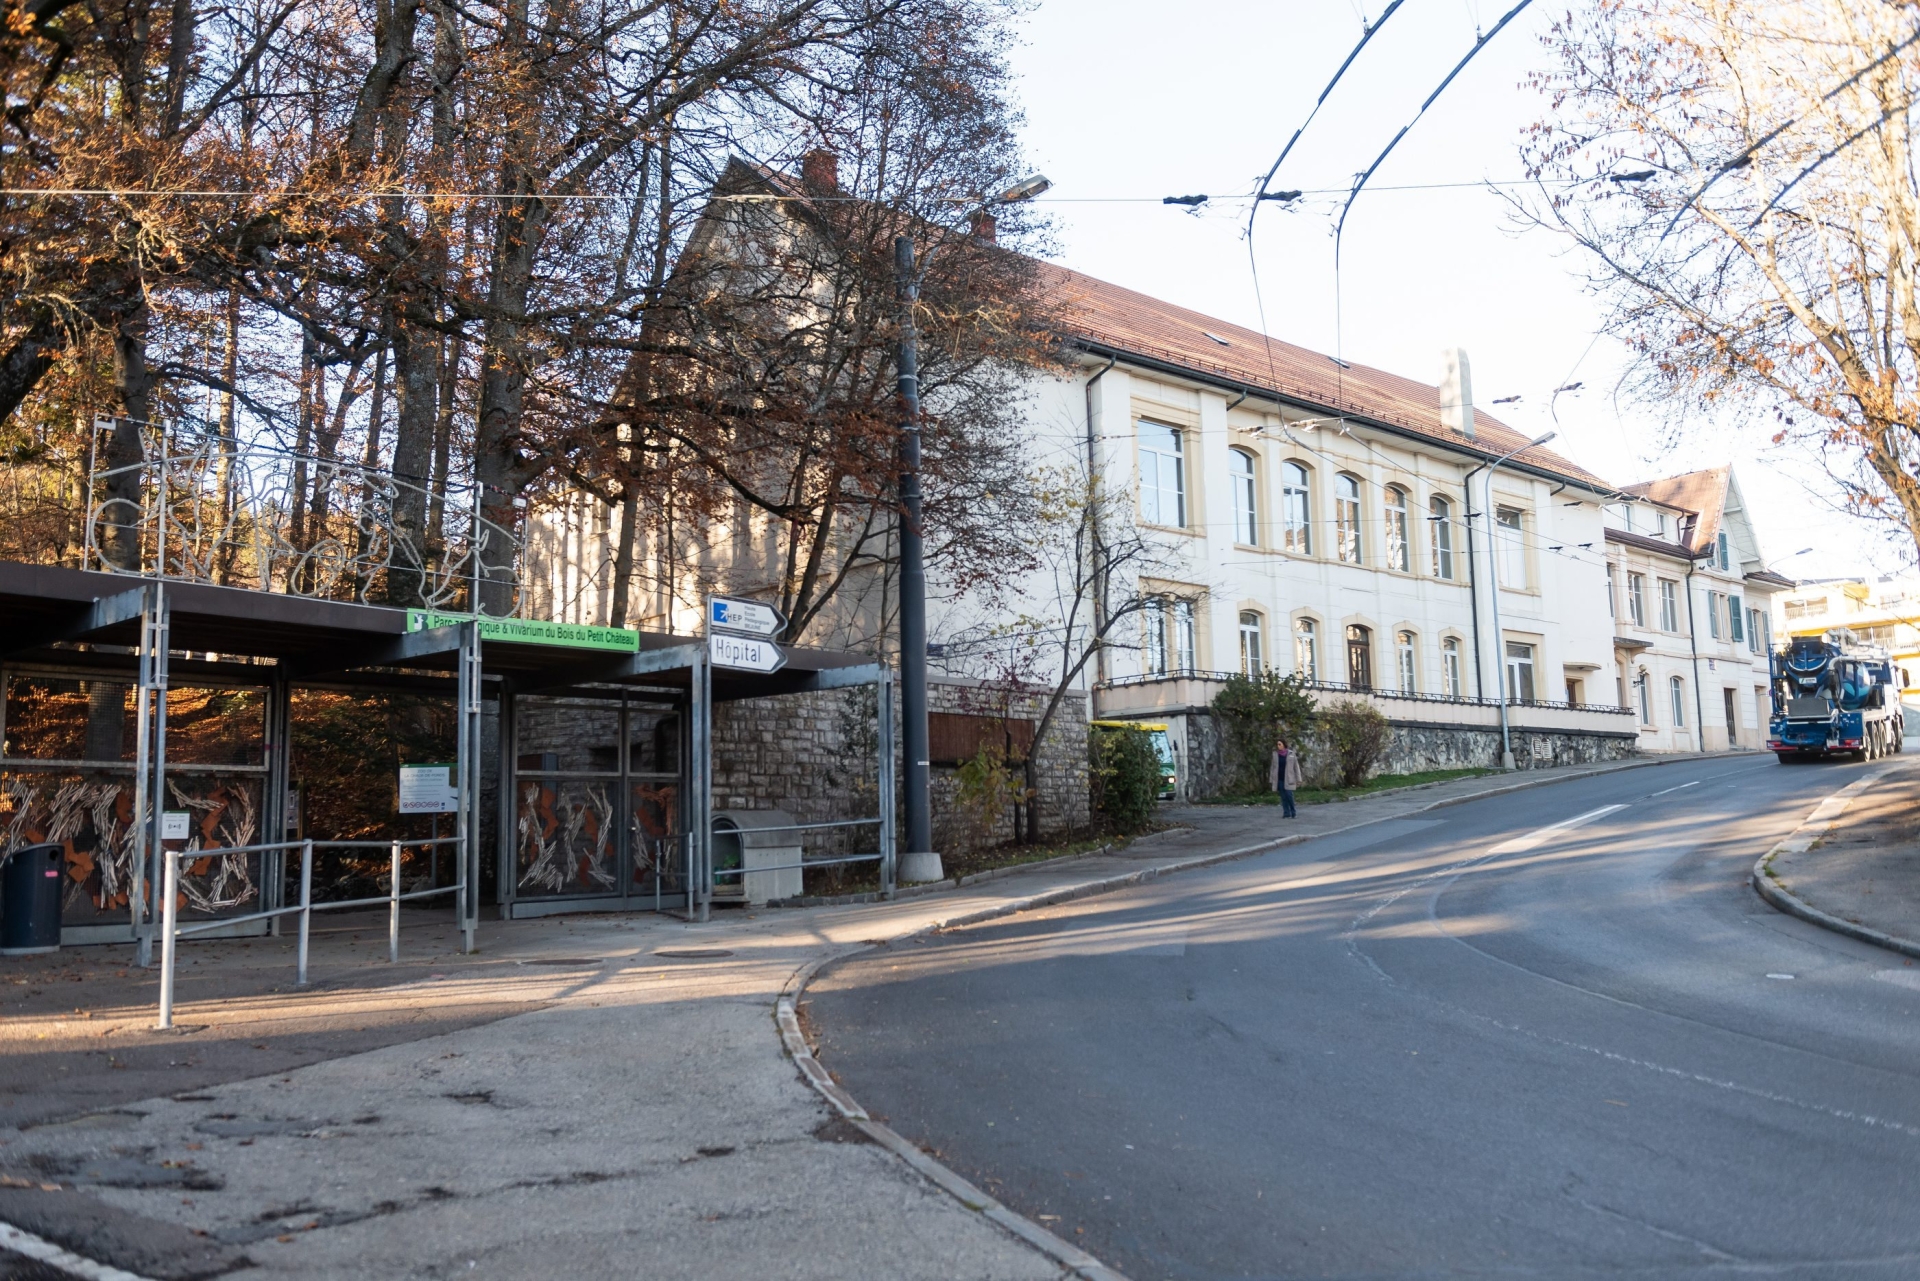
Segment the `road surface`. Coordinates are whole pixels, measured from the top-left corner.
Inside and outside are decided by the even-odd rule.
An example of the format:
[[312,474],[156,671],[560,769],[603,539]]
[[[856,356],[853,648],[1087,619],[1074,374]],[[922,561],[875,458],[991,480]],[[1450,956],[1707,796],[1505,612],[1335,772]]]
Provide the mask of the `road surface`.
[[1773,912],[1747,885],[1752,861],[1826,795],[1879,765],[1780,765],[1769,757],[1683,762],[1595,777],[1389,821],[1259,857],[919,942],[869,951],[816,979],[806,1011],[825,1063],[863,1104],[1003,1200],[1132,1277],[1920,1277],[1920,966]]

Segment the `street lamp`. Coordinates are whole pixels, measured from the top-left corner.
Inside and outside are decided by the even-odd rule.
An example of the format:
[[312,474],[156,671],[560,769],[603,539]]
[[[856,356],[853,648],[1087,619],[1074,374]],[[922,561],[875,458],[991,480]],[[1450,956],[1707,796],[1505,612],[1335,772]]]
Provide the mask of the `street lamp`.
[[[897,355],[897,387],[902,413],[898,494],[902,510],[900,533],[900,651],[905,843],[897,878],[902,883],[929,883],[945,877],[940,856],[933,848],[931,831],[924,533],[922,522],[921,459],[917,343],[914,308],[919,293],[912,238],[903,234],[894,241],[894,263],[902,318]],[[1035,173],[982,204],[982,210],[1032,199],[1052,187],[1050,179]]]
[[1789,555],[1777,558],[1766,565],[1767,572],[1773,572],[1775,566],[1811,553],[1816,549],[1810,546]]
[[1491,576],[1492,620],[1496,653],[1496,676],[1499,699],[1502,754],[1501,769],[1511,772],[1516,766],[1510,740],[1505,643],[1500,617],[1499,598],[1500,589],[1498,552],[1494,534],[1492,484],[1494,471],[1517,455],[1554,439],[1558,432],[1550,431],[1508,452],[1487,466],[1482,514],[1487,523],[1487,541],[1492,570]]

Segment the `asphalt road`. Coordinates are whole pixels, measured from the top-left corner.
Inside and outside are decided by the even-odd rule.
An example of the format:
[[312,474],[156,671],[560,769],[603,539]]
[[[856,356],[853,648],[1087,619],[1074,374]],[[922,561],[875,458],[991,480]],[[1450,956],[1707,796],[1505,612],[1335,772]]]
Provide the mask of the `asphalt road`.
[[1920,965],[1777,914],[1746,883],[1753,860],[1827,794],[1877,767],[1735,758],[1677,763],[1555,785],[1401,819],[1099,898],[860,955],[814,981],[808,1015],[824,1061],[862,1103],[980,1185],[1132,1277],[1912,1277],[1920,1275]]

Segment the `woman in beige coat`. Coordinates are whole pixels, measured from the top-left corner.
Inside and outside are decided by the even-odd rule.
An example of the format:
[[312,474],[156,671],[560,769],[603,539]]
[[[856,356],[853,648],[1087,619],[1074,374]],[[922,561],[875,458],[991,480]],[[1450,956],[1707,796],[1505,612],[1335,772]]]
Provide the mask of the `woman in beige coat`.
[[1283,818],[1297,818],[1294,796],[1294,791],[1300,782],[1301,772],[1298,753],[1290,748],[1284,737],[1277,737],[1270,761],[1269,778],[1270,788],[1281,795],[1283,808]]

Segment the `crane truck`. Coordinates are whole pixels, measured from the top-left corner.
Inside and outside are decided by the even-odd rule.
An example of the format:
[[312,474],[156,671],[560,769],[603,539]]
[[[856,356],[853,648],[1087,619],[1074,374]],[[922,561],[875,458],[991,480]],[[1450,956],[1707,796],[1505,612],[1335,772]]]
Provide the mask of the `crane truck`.
[[1768,746],[1783,763],[1846,753],[1859,762],[1902,751],[1905,725],[1899,692],[1906,683],[1906,671],[1894,667],[1886,650],[1861,643],[1849,629],[1836,627],[1818,636],[1798,636],[1771,657],[1771,714]]

